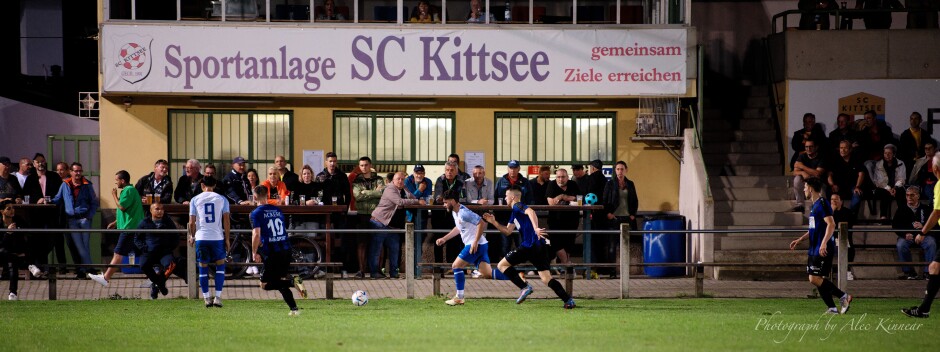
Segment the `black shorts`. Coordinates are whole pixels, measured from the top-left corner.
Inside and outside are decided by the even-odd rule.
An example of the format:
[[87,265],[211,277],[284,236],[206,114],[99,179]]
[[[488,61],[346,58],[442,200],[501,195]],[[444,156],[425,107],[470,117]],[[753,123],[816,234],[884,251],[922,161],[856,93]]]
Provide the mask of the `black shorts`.
[[260,274],[260,282],[269,282],[287,279],[288,275],[289,265],[292,259],[290,251],[283,251],[279,252],[276,252],[262,259],[263,265]]
[[505,258],[513,267],[528,261],[533,264],[537,271],[545,271],[550,269],[549,263],[550,259],[554,257],[554,251],[549,245],[540,245],[542,246],[530,247],[520,247],[506,254]]
[[138,254],[138,255],[143,254],[143,249],[139,242],[138,244],[137,234],[121,233],[119,236],[118,241],[114,249],[114,253],[123,256],[128,256],[130,252],[134,252]]
[[808,256],[806,272],[810,275],[823,277],[827,277],[831,274],[832,266],[832,255],[824,257],[820,256]]

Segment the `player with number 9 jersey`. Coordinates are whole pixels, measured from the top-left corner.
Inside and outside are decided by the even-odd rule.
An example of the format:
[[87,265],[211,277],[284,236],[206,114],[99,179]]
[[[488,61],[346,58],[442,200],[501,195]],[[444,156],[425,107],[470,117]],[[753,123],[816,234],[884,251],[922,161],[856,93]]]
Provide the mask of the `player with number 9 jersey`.
[[228,199],[216,193],[202,193],[191,199],[189,214],[191,216],[196,216],[196,224],[195,241],[212,240],[223,240],[223,217],[230,212]]

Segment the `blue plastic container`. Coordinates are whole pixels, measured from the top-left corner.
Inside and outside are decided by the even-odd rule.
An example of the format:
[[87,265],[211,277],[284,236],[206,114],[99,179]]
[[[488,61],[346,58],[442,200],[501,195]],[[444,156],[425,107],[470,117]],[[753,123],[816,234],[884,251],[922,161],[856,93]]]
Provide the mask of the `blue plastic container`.
[[[685,262],[686,255],[685,240],[686,236],[682,234],[673,234],[657,233],[658,230],[685,230],[685,217],[673,215],[669,216],[649,217],[644,224],[643,249],[644,263],[670,263]],[[644,267],[645,274],[651,277],[661,277],[684,276],[686,272],[686,267]]]

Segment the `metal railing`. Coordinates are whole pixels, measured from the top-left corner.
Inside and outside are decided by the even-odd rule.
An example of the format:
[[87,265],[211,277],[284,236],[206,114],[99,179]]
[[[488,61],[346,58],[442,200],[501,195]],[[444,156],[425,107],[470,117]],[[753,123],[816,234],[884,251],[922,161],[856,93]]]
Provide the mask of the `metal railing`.
[[772,18],[772,24],[771,33],[778,33],[777,28],[777,23],[778,19],[782,18],[782,31],[786,31],[788,27],[788,17],[791,15],[800,15],[807,14],[829,16],[835,16],[835,29],[840,29],[840,22],[843,17],[851,20],[858,19],[862,19],[869,14],[888,13],[903,12],[907,13],[914,12],[937,12],[937,9],[912,9],[908,8],[900,9],[859,9],[839,8],[841,9],[819,10],[801,10],[797,9],[784,11],[774,15]]
[[[628,224],[622,224],[620,230],[556,231],[548,231],[548,235],[565,233],[602,234],[619,234],[619,261],[615,266],[620,272],[620,298],[630,298],[630,266],[653,267],[680,267],[693,268],[694,293],[695,297],[704,297],[704,269],[711,267],[761,267],[804,266],[806,263],[778,262],[705,262],[701,261],[689,262],[639,263],[631,264],[630,237],[636,232],[653,232],[657,234],[709,235],[739,233],[746,233],[754,235],[786,233],[805,233],[804,229],[747,229],[725,230],[675,230],[631,231]],[[362,234],[367,233],[397,233],[405,235],[405,264],[406,296],[410,299],[415,298],[416,277],[414,268],[419,266],[415,253],[416,237],[417,233],[443,233],[448,231],[442,230],[415,230],[414,224],[408,222],[405,229],[329,229],[307,230],[287,230],[293,234],[312,234],[325,232]],[[7,231],[12,233],[21,232],[34,234],[70,232],[126,233],[126,230],[78,229],[12,229]],[[837,250],[837,257],[836,261],[838,286],[845,289],[847,285],[848,257],[848,250]],[[839,223],[837,233],[837,249],[849,248],[848,238],[850,233],[863,232],[872,232],[868,230],[849,230],[847,223]],[[296,263],[292,265],[319,265],[327,268],[327,274],[324,278],[327,282],[327,298],[333,298],[332,272],[328,268],[341,266],[341,263]],[[195,265],[187,265],[187,274],[189,286],[189,298],[198,298],[198,282]],[[851,266],[921,266],[929,263],[924,262],[895,262],[852,262]],[[131,265],[92,264],[88,265],[76,264],[49,264],[45,267],[130,267]],[[613,263],[573,263],[555,265],[559,267],[611,267]],[[186,230],[134,230],[133,233],[186,234]],[[187,263],[196,263],[195,250],[187,250]],[[54,290],[55,275],[50,275],[50,290]],[[236,233],[250,233],[250,230],[231,230]],[[569,275],[567,279],[570,288],[573,276]],[[891,229],[890,231],[917,231],[911,230]],[[500,233],[494,230],[487,230],[486,233]],[[242,263],[234,265],[254,265]],[[55,295],[50,291],[51,299]]]

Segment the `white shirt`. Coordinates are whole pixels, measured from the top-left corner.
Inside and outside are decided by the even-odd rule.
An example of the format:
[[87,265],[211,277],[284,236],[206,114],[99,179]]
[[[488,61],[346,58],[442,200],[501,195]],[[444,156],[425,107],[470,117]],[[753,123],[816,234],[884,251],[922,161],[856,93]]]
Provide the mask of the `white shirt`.
[[199,241],[206,240],[224,240],[223,225],[223,220],[230,212],[228,199],[214,192],[204,192],[192,198],[190,202],[190,216],[196,216],[196,227],[195,240]]
[[[456,225],[460,232],[462,241],[466,245],[471,245],[476,237],[477,227],[481,220],[482,220],[480,216],[467,208],[463,205],[460,205],[458,212],[451,212]],[[488,243],[485,235],[482,235],[478,243],[480,245]]]
[[28,176],[28,174],[22,174],[19,172],[15,172],[16,178],[17,178],[19,183],[21,186],[21,188],[25,187],[25,182]]

